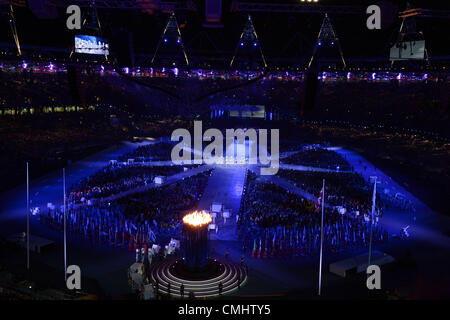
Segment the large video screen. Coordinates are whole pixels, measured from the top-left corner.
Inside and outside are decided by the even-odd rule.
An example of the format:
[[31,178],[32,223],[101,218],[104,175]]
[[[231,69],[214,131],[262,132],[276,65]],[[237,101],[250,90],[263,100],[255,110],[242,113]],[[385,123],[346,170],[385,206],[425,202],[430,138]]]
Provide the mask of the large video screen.
[[86,35],[75,35],[75,53],[91,54],[104,55],[109,55],[109,45],[107,40],[99,37]]
[[390,60],[421,60],[425,58],[425,40],[419,40],[417,41],[409,41],[399,42],[394,45],[390,50]]
[[235,106],[231,108],[229,113],[230,117],[245,118],[260,118],[264,119],[265,117],[265,106],[263,105],[244,105],[242,106]]

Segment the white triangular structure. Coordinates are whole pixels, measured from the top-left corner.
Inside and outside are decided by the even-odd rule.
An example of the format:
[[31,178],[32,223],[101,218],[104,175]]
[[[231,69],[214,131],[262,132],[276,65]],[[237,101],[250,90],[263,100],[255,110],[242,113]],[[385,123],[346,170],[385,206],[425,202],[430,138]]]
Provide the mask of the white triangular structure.
[[160,51],[166,47],[167,51],[174,51],[171,49],[177,49],[177,48],[181,49],[182,54],[187,67],[189,64],[189,62],[181,36],[181,32],[177,22],[175,14],[171,13],[169,17],[166,25],[162,33],[156,49],[153,57],[150,63],[154,64],[155,59]]
[[267,67],[267,64],[261,48],[257,34],[252,22],[250,14],[248,18],[245,25],[240,37],[239,41],[236,47],[234,55],[230,63],[230,67],[232,67],[236,60],[236,57],[241,53],[248,55],[252,55],[256,52],[258,52],[260,56],[263,63],[264,67]]
[[341,60],[345,69],[346,63],[343,54],[342,49],[340,45],[339,38],[337,37],[327,13],[325,16],[315,44],[314,50],[307,68],[310,68],[318,52],[323,48],[337,47]]

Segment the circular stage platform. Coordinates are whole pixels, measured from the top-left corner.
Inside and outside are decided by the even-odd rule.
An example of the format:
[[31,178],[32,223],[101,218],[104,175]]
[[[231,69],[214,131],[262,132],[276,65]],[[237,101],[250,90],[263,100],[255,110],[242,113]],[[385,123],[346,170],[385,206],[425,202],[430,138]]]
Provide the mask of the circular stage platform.
[[170,295],[173,297],[181,297],[180,292],[180,285],[184,284],[184,297],[188,297],[190,292],[193,292],[196,298],[206,298],[219,296],[219,283],[222,282],[222,295],[231,293],[238,289],[239,278],[242,286],[246,283],[247,279],[245,268],[230,261],[226,261],[212,260],[210,267],[200,273],[191,273],[187,271],[182,267],[183,259],[173,259],[159,263],[152,267],[151,272],[151,280],[153,284],[158,280],[159,292],[163,294],[168,294],[168,285],[170,282]]

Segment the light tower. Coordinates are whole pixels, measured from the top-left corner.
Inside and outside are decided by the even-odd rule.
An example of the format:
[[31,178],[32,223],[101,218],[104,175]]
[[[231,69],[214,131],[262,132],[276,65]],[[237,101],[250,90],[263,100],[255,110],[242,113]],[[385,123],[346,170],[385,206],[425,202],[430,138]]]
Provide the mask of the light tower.
[[259,40],[250,15],[248,15],[244,28],[241,34],[237,45],[235,51],[234,55],[230,63],[230,67],[236,66],[238,64],[245,67],[249,68],[253,68],[257,67],[259,63],[258,60],[261,60],[263,67],[266,69],[267,65]]
[[181,32],[176,19],[175,13],[172,12],[169,17],[166,25],[162,33],[160,38],[156,49],[151,62],[152,65],[159,64],[164,67],[176,66],[181,64],[185,64],[185,66],[189,66],[189,61],[185,49],[181,36]]
[[314,60],[318,60],[319,53],[323,58],[323,54],[320,53],[332,49],[338,51],[340,59],[342,62],[344,69],[346,66],[346,64],[343,53],[340,43],[339,38],[337,37],[328,15],[329,14],[325,14],[324,19],[315,44],[311,58],[308,65],[309,69],[312,65]]

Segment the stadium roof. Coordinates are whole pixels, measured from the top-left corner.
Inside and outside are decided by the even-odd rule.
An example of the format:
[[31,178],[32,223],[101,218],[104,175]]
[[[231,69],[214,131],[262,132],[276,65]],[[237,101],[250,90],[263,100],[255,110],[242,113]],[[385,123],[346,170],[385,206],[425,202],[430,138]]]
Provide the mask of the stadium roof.
[[[290,58],[309,55],[323,19],[323,13],[278,12],[271,10],[270,4],[280,4],[280,1],[269,0],[247,1],[239,2],[248,5],[261,4],[270,5],[265,9],[250,12],[264,52],[267,57]],[[249,11],[236,9],[237,1],[223,0],[221,28],[205,28],[203,24],[205,19],[204,1],[178,1],[175,11],[186,49],[188,54],[205,54],[231,56],[238,40]],[[346,57],[386,57],[391,43],[396,39],[401,20],[394,14],[392,22],[382,30],[368,30],[365,25],[365,15],[347,13],[343,10],[330,13],[330,17]],[[140,10],[127,10],[99,8],[98,12],[103,36],[112,41],[119,28],[125,28],[132,33],[135,53],[153,53],[168,17],[168,10],[148,9],[150,0],[146,0],[147,7]],[[20,44],[69,48],[73,45],[74,32],[67,29],[64,3],[73,5],[74,1],[62,0],[48,0],[54,5],[58,3],[56,19],[40,19],[20,0],[11,1],[22,6],[15,7],[15,16]],[[449,56],[446,43],[449,19],[435,18],[418,18],[417,23],[418,29],[423,31],[427,42],[427,47],[431,56]],[[359,1],[351,0],[345,1],[319,0],[319,5],[346,8],[365,7],[374,1]],[[416,7],[447,10],[448,5],[440,1],[413,1]],[[9,30],[0,34],[0,42],[14,43],[5,15],[1,15],[1,30]],[[377,1],[394,9],[404,10],[405,1]],[[113,5],[123,0],[103,0]],[[281,1],[285,4],[299,4],[300,1]],[[4,13],[9,7],[0,5]],[[75,2],[87,2],[87,0],[76,0]],[[82,12],[86,12],[87,8],[83,8]],[[9,0],[0,0],[4,3]],[[163,3],[176,3],[168,1]]]

